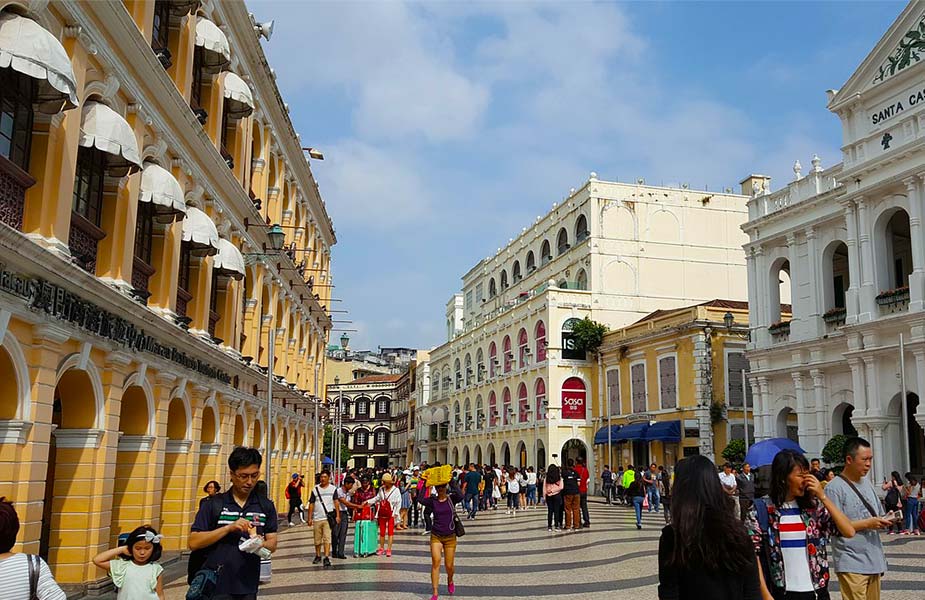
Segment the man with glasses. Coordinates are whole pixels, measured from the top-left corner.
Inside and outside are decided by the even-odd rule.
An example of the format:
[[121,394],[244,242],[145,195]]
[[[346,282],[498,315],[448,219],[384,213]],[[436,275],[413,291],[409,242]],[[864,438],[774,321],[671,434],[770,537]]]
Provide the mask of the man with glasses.
[[[230,491],[213,496],[209,501],[203,503],[192,525],[188,543],[189,549],[207,553],[202,569],[216,570],[220,567],[213,600],[252,600],[256,599],[259,580],[261,559],[257,553],[261,547],[273,552],[277,549],[278,512],[272,502],[254,491],[260,477],[261,455],[256,448],[236,447],[227,459],[232,483]],[[245,551],[240,550],[238,544],[249,539],[254,531],[262,540],[262,545]]]

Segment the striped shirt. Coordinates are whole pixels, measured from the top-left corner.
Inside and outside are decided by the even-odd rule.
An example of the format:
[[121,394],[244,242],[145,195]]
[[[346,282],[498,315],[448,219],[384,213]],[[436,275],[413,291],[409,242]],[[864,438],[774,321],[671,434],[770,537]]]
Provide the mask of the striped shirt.
[[789,502],[782,505],[780,509],[780,523],[779,527],[781,548],[783,557],[786,586],[786,591],[793,592],[813,592],[814,588],[810,572],[807,548],[806,526],[802,518],[800,509],[795,502]]
[[[29,600],[30,586],[28,560],[28,555],[17,553],[6,559],[0,561],[0,597],[4,600]],[[37,595],[39,600],[66,600],[66,595],[55,581],[47,564],[43,559],[40,563],[40,570],[37,588]]]

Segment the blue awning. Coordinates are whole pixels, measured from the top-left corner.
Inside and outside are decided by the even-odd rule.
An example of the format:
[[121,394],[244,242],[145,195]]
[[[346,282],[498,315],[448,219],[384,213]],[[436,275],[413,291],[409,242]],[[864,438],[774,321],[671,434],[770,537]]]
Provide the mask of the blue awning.
[[[608,443],[608,427],[604,426],[597,431],[594,438],[594,443],[595,445]],[[610,428],[610,439],[613,444],[617,441],[617,432],[621,429],[621,425],[612,425]]]
[[649,423],[646,421],[629,424],[621,429],[618,435],[618,441],[631,441],[644,440],[646,433],[649,428]]
[[645,437],[646,441],[677,442],[681,442],[681,425],[680,420],[658,422],[650,426],[646,432]]

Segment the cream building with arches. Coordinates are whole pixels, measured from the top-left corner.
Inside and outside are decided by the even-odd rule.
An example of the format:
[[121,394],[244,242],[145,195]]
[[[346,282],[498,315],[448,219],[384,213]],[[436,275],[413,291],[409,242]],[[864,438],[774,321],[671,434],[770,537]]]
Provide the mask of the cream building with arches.
[[463,276],[463,288],[447,305],[447,342],[431,351],[429,404],[415,412],[420,425],[430,428],[429,442],[421,451],[430,460],[458,464],[471,462],[542,466],[582,455],[593,462],[592,443],[600,388],[595,357],[575,350],[570,327],[586,316],[614,328],[634,322],[652,311],[689,305],[720,296],[745,300],[746,278],[740,226],[746,216],[745,197],[733,194],[601,181],[593,172],[587,182],[522,231],[501,250],[480,262]]
[[[227,487],[227,455],[235,445],[257,446],[271,462],[271,497],[282,507],[284,483],[292,471],[313,473],[311,396],[320,394],[329,330],[330,249],[337,238],[244,3],[202,0],[128,0],[124,2],[0,0],[0,251],[0,493],[14,502],[22,522],[16,549],[45,556],[59,582],[87,589],[103,584],[105,577],[89,562],[97,552],[116,543],[118,534],[148,522],[163,532],[165,551],[183,551],[204,482],[215,479]],[[273,411],[267,414],[269,348],[274,336]]]

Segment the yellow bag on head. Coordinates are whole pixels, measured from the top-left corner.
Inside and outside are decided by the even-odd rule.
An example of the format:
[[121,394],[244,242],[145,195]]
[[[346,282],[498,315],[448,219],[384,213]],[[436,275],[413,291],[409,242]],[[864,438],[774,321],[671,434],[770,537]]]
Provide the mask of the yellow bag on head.
[[442,466],[429,468],[423,473],[423,477],[427,480],[427,485],[434,486],[443,485],[449,483],[452,477],[452,466],[448,465],[444,465]]

